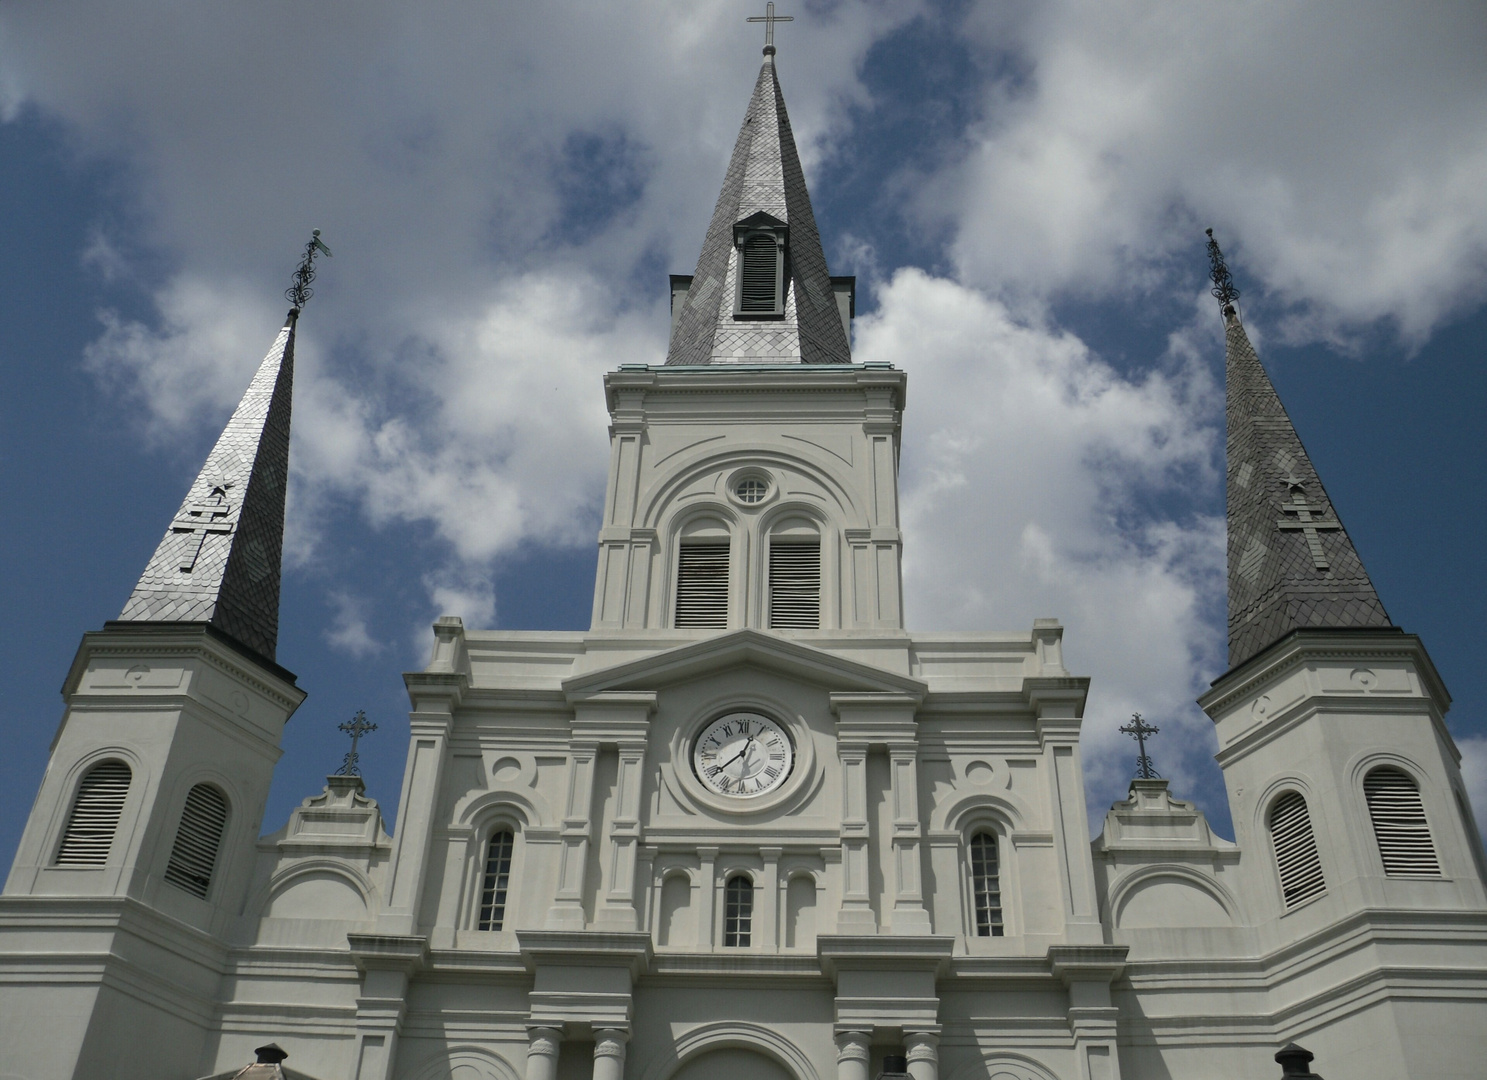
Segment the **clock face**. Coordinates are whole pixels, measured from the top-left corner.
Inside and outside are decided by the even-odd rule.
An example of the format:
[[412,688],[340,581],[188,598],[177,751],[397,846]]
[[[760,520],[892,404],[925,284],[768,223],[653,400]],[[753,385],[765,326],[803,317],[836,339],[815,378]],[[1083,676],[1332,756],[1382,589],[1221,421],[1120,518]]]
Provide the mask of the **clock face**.
[[758,713],[738,712],[725,715],[712,722],[697,736],[693,749],[693,765],[698,778],[711,790],[725,796],[747,799],[763,795],[780,787],[790,775],[794,764],[794,747],[787,733],[778,723]]

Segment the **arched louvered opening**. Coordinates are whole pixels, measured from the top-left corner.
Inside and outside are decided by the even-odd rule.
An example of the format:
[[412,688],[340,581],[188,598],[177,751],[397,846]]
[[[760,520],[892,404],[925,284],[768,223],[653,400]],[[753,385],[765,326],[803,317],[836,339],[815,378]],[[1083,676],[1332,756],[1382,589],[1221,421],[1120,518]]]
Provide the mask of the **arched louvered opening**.
[[227,817],[228,807],[225,796],[214,786],[204,783],[195,785],[188,793],[165,875],[166,881],[200,898],[205,898],[209,890]]
[[777,530],[771,537],[769,548],[769,625],[774,628],[816,629],[821,625],[821,543],[813,527],[802,523],[794,527]]
[[740,282],[738,298],[739,313],[776,314],[783,310],[780,296],[782,281],[782,254],[780,246],[773,235],[765,233],[754,233],[745,240],[740,249]]
[[504,927],[514,847],[514,832],[508,829],[500,829],[491,835],[486,848],[486,858],[482,884],[478,929],[488,931],[500,931]]
[[690,523],[679,536],[675,604],[672,624],[678,628],[726,628],[728,616],[730,538],[727,526],[713,519],[703,519]]
[[1291,908],[1325,891],[1325,881],[1306,802],[1300,792],[1290,791],[1280,796],[1272,806],[1269,817],[1271,835],[1285,906]]
[[724,945],[728,947],[749,947],[751,943],[753,897],[753,883],[747,875],[739,874],[729,878],[725,886]]
[[132,778],[131,769],[123,761],[104,761],[89,770],[80,782],[55,861],[55,865],[77,867],[102,866],[106,864]]
[[975,834],[970,841],[970,862],[977,937],[996,937],[1004,934],[999,878],[999,854],[996,836],[984,831]]
[[1385,872],[1388,876],[1409,877],[1440,877],[1440,870],[1418,786],[1410,776],[1398,768],[1380,767],[1369,772],[1364,780],[1364,793]]

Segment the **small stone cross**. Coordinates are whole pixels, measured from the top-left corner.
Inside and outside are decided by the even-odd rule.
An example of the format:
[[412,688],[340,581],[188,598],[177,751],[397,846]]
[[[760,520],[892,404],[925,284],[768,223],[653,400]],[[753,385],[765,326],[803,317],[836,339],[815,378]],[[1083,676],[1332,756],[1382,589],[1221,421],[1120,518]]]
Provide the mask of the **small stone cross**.
[[767,4],[765,16],[749,16],[746,21],[752,23],[762,22],[766,24],[765,51],[772,53],[774,49],[773,42],[773,30],[776,22],[794,21],[792,16],[775,16],[775,4],[771,1]]
[[1139,713],[1134,713],[1130,724],[1121,726],[1118,730],[1135,738],[1138,743],[1139,753],[1136,777],[1139,779],[1154,779],[1159,778],[1152,761],[1145,751],[1145,737],[1159,733],[1159,728],[1147,724]]
[[366,733],[377,730],[377,725],[367,721],[364,710],[359,710],[351,720],[338,725],[338,729],[351,735],[352,739],[351,749],[345,756],[342,766],[335,775],[359,776],[360,772],[358,762],[359,758],[358,749],[359,738]]
[[225,520],[232,507],[226,495],[226,489],[231,483],[224,483],[213,488],[207,501],[187,505],[171,525],[172,532],[185,534],[194,533],[196,543],[183,552],[178,569],[185,572],[192,572],[203,548],[207,533],[229,534],[235,529],[235,522]]
[[1309,504],[1304,496],[1302,482],[1291,474],[1286,481],[1292,500],[1291,504],[1282,506],[1283,513],[1297,514],[1297,520],[1283,519],[1276,523],[1281,530],[1300,530],[1304,533],[1316,569],[1325,571],[1331,567],[1320,543],[1319,530],[1336,530],[1341,528],[1340,521],[1335,518],[1313,517],[1327,513],[1324,507]]

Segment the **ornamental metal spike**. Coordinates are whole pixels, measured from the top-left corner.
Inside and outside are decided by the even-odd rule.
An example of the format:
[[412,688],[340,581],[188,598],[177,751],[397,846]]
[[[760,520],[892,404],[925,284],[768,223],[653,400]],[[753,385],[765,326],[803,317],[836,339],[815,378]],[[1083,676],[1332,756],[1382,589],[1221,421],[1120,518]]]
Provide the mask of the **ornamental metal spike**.
[[314,261],[317,254],[323,254],[327,257],[333,257],[332,251],[320,240],[321,231],[317,229],[312,231],[311,240],[307,243],[301,263],[294,274],[294,283],[285,293],[285,298],[290,301],[296,311],[302,310],[306,303],[314,295],[310,286],[316,276]]
[[1234,303],[1240,297],[1240,292],[1235,285],[1218,243],[1214,238],[1212,227],[1205,230],[1208,238],[1207,246],[1213,284],[1211,293],[1219,302],[1222,314],[1228,319],[1236,314]]

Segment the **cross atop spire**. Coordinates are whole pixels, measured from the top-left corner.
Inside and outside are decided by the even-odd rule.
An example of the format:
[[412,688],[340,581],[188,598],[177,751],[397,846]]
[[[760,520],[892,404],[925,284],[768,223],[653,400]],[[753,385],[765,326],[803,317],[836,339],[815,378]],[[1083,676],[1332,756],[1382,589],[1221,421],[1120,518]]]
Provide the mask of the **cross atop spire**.
[[772,40],[775,22],[783,22],[794,21],[793,16],[775,16],[775,4],[771,0],[767,3],[765,16],[749,16],[746,21],[750,23],[764,22],[766,31],[763,53],[767,56],[775,56],[776,50]]

